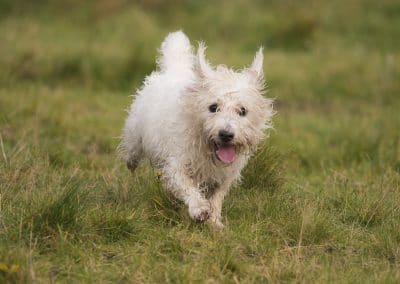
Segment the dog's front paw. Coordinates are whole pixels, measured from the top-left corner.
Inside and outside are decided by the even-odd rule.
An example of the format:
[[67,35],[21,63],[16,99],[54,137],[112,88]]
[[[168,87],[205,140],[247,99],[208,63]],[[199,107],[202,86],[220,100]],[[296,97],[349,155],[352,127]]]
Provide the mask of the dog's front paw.
[[224,229],[225,227],[225,225],[221,222],[220,218],[212,216],[211,216],[208,221],[208,222],[213,228],[220,229]]
[[205,200],[198,200],[191,202],[189,205],[189,214],[192,219],[199,222],[203,222],[207,220],[208,220],[211,215],[211,207],[209,201]]

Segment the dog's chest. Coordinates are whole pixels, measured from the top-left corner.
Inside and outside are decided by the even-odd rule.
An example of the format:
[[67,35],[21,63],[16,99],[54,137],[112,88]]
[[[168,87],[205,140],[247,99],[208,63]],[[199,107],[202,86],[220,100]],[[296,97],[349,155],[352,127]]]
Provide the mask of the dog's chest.
[[194,184],[196,184],[200,190],[204,193],[205,196],[211,196],[220,186],[226,182],[230,173],[221,169],[213,167],[208,167],[204,169],[198,169],[194,171],[190,171],[190,176]]
[[220,186],[221,185],[217,182],[213,180],[209,180],[209,181],[204,182],[199,185],[199,188],[202,194],[207,198],[211,197],[214,193]]

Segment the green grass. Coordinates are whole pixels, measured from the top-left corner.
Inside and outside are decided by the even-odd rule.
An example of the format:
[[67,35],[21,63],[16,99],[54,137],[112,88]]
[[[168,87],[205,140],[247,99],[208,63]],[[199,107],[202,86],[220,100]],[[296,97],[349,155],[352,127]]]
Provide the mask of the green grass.
[[[208,4],[200,1],[157,1],[142,1],[131,4],[125,1],[61,2],[42,0],[35,5],[16,1],[0,1],[0,274],[0,282],[160,282],[186,283],[191,282],[283,282],[398,283],[400,279],[400,38],[400,4],[396,0],[374,1],[216,1]],[[167,32],[181,28],[193,39],[204,39],[209,46],[208,53],[211,61],[239,67],[249,64],[259,44],[265,47],[265,69],[270,97],[276,98],[275,128],[244,171],[243,182],[232,190],[224,205],[223,214],[227,228],[222,232],[191,222],[183,205],[170,203],[153,171],[146,162],[132,176],[116,156],[115,151],[133,91],[154,67],[157,48]]]

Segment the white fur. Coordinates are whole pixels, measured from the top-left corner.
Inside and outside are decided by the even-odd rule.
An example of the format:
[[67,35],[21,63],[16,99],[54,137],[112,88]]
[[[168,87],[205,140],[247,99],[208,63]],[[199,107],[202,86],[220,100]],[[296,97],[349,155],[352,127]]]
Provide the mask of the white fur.
[[[143,157],[149,158],[153,166],[160,170],[165,187],[188,206],[189,214],[193,219],[200,221],[207,220],[218,227],[222,227],[221,216],[222,202],[232,183],[240,179],[240,173],[259,141],[264,137],[265,129],[270,127],[273,113],[272,101],[264,98],[263,60],[262,49],[258,51],[251,66],[238,72],[221,65],[214,69],[204,57],[205,46],[201,43],[195,55],[189,40],[183,32],[179,31],[168,35],[162,44],[158,61],[159,69],[146,78],[142,88],[138,91],[127,118],[119,148],[120,154],[130,169],[134,170]],[[230,164],[225,164],[216,158],[214,142],[219,141],[218,133],[222,129],[228,129],[235,134],[233,142],[237,153],[237,159]],[[218,111],[214,113],[209,111],[209,105],[218,103]],[[238,115],[243,106],[248,113],[244,116]]]

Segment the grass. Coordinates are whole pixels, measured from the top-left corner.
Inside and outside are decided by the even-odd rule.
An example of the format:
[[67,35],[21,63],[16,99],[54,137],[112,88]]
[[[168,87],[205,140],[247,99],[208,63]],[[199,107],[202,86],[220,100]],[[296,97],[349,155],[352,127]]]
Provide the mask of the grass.
[[[398,283],[400,279],[400,80],[400,5],[395,1],[267,1],[221,1],[208,4],[198,1],[175,1],[173,6],[163,1],[99,1],[83,3],[73,0],[66,2],[43,1],[37,5],[14,1],[0,1],[1,25],[0,68],[0,282],[174,282],[285,282]],[[152,169],[145,162],[132,176],[116,158],[115,150],[133,90],[155,66],[156,50],[166,33],[182,27],[193,39],[206,39],[210,60],[240,67],[248,64],[260,43],[265,47],[265,71],[269,87],[269,96],[276,98],[275,128],[245,169],[242,183],[232,190],[225,203],[223,213],[227,227],[222,233],[190,221],[182,205],[170,203]]]

